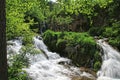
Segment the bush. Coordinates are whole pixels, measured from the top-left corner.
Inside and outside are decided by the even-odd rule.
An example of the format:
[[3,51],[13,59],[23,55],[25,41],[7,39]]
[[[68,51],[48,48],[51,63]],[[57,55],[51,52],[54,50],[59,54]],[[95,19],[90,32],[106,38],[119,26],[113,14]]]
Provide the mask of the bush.
[[23,36],[22,34],[23,39],[22,42],[23,40],[23,45],[26,45],[34,43],[33,42],[33,38],[34,34],[31,32],[26,32]]
[[105,31],[104,27],[93,27],[89,29],[88,33],[93,36],[98,36],[103,35],[101,34]]
[[112,27],[106,27],[105,32],[103,32],[103,36],[106,37],[117,37],[118,33],[118,30]]
[[23,55],[25,54],[17,54],[19,55],[15,55],[13,58],[13,61],[12,66],[11,64],[8,68],[8,74],[9,80],[27,80],[30,79],[26,76],[28,76],[26,72],[23,70],[21,69],[27,67],[29,63],[28,62],[28,58]]
[[109,38],[108,43],[109,41],[109,44],[113,46],[113,47],[118,49],[119,51],[120,49],[120,35],[119,37],[120,31],[120,21],[116,21],[118,22],[113,23],[111,27],[107,27],[105,28],[105,32],[103,32],[103,37],[105,37]]
[[23,47],[22,47],[20,52],[24,54],[28,54],[28,53],[32,55],[39,54],[41,53],[41,50],[34,47],[34,46],[30,44],[28,45],[27,45]]
[[120,37],[116,37],[118,38],[113,38],[109,39],[109,44],[112,45],[112,46],[120,51]]

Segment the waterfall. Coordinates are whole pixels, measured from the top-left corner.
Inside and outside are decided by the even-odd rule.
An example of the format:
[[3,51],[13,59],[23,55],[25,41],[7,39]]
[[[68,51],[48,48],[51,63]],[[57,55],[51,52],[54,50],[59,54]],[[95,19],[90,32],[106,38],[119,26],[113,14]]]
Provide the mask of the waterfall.
[[[32,77],[32,80],[73,80],[72,78],[76,76],[78,77],[82,77],[95,78],[94,76],[89,73],[83,71],[82,73],[79,68],[74,66],[71,64],[71,60],[60,56],[60,55],[54,52],[49,51],[47,47],[44,43],[41,37],[34,37],[33,39],[34,47],[35,49],[43,51],[38,54],[30,54],[28,51],[25,56],[28,58],[29,58],[29,65],[31,65],[27,68],[23,68],[23,70],[25,70],[28,74],[31,79]],[[12,58],[12,56],[19,54],[21,54],[21,47],[23,47],[22,42],[22,40],[21,39],[17,39],[15,40],[11,40],[7,42],[8,44],[7,46],[8,58]],[[12,64],[12,63],[8,61],[8,62]]]
[[102,58],[103,62],[101,68],[98,72],[97,74],[98,76],[98,80],[120,80],[120,53],[118,51],[113,48],[103,40],[102,39],[97,41],[100,46],[101,46],[103,50],[102,54],[103,52]]
[[[35,62],[33,62],[29,65],[31,65],[29,68],[23,69],[26,70],[30,77],[34,80],[71,80],[70,76],[71,77],[73,75],[80,75],[80,72],[78,68],[73,67],[69,67],[70,60],[59,56],[57,53],[55,53],[48,51],[47,46],[42,42],[44,41],[37,39],[39,38],[34,37],[34,41],[35,47],[45,52],[43,53],[45,54],[40,54],[33,56],[37,58],[33,58],[36,59]],[[47,55],[49,59],[46,58],[46,54]],[[63,65],[59,64],[61,63],[65,64]],[[35,61],[32,59],[31,59],[31,61]]]

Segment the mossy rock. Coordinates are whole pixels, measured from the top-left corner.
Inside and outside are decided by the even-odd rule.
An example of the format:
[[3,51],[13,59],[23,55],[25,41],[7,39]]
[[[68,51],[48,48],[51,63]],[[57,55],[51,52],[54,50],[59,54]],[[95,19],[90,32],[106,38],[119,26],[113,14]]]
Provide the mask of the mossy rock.
[[94,63],[95,65],[96,61],[100,60],[101,58],[96,59],[96,57],[100,57],[99,54],[95,54],[100,51],[99,50],[97,47],[97,45],[93,37],[92,38],[89,34],[85,33],[68,32],[54,32],[50,30],[49,30],[47,31],[43,34],[43,39],[45,43],[49,48],[51,51],[59,53],[61,56],[66,57],[67,57],[72,60],[75,65],[78,66],[82,66],[90,68],[92,68],[90,67],[94,68]]

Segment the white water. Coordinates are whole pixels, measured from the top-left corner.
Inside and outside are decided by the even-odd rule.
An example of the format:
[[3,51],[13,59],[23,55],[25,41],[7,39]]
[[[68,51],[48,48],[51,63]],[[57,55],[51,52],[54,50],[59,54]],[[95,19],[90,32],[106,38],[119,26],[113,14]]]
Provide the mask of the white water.
[[[80,72],[79,68],[71,66],[69,64],[71,61],[69,59],[61,57],[56,53],[55,53],[48,51],[47,47],[43,42],[43,41],[38,39],[34,37],[34,43],[36,47],[37,48],[45,52],[46,55],[42,54],[40,54],[36,55],[31,58],[30,57],[32,64],[31,62],[31,66],[28,68],[23,70],[26,70],[30,77],[34,80],[71,80],[71,77],[76,75],[77,76],[82,76],[91,77],[92,75],[85,72],[81,73],[83,72]],[[46,56],[47,54],[48,58],[47,60]]]
[[[30,67],[22,69],[25,70],[32,79],[33,80],[72,80],[70,79],[74,76],[85,76],[91,78],[92,78],[94,77],[90,74],[85,72],[81,72],[79,68],[75,67],[70,64],[71,62],[70,60],[66,58],[60,57],[57,53],[48,51],[47,47],[43,42],[43,41],[38,39],[38,38],[35,37],[33,38],[34,42],[35,48],[38,49],[42,50],[44,53],[36,54],[35,55],[29,54],[29,51],[25,56],[29,57]],[[8,41],[7,51],[8,53],[8,60],[12,59],[12,56],[19,54],[21,54],[20,50],[23,45],[22,46],[22,42],[19,38],[18,40],[14,40]],[[8,63],[12,64],[13,63],[8,61]]]
[[18,39],[14,40],[7,41],[7,53],[15,53],[19,54],[19,50],[21,49],[22,45],[22,41],[20,39],[16,40]]
[[103,61],[100,71],[98,71],[97,76],[98,74],[98,79],[96,80],[120,80],[120,53],[116,50],[114,49],[104,41],[102,40],[98,40],[98,44],[102,47],[103,51],[103,53],[102,57]]
[[11,65],[12,65],[13,60],[13,56],[18,55],[16,54],[20,54],[20,52],[19,52],[22,46],[22,42],[21,39],[17,39],[13,40],[7,41],[7,52],[8,56],[7,54],[8,64]]

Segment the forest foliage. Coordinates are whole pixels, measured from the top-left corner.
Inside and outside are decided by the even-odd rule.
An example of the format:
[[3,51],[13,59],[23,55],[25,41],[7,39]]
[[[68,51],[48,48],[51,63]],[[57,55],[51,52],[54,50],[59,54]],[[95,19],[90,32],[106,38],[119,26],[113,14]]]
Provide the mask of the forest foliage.
[[40,33],[44,31],[44,29],[51,29],[57,31],[76,31],[80,32],[83,31],[87,31],[92,28],[96,27],[101,28],[101,27],[110,26],[112,27],[112,24],[118,22],[120,18],[119,13],[120,13],[119,8],[120,1],[118,0],[58,0],[55,2],[53,2],[49,0],[33,0],[35,1],[29,0],[15,0],[17,1],[11,0],[7,0],[6,2],[6,6],[7,30],[7,38],[8,40],[19,36],[26,36],[25,34],[29,35],[30,36],[32,32],[35,32]]
[[[60,30],[66,29],[67,31],[66,27],[68,26],[76,20],[75,16],[79,18],[78,16],[81,15],[87,17],[87,19],[90,19],[90,23],[89,27],[93,24],[93,20],[91,19],[95,19],[92,17],[99,15],[99,11],[99,10],[103,9],[106,9],[111,2],[112,4],[112,0],[74,0],[59,0],[55,3],[52,2],[48,0],[33,0],[35,1],[29,0],[7,0],[6,3],[6,7],[7,29],[7,38],[10,39],[15,38],[13,37],[24,36],[25,34],[30,35],[32,35],[29,33],[33,33],[30,31],[35,31],[36,28],[36,32],[40,32],[40,29],[45,27],[44,24],[46,24],[49,26],[46,28],[50,29],[52,29],[51,28],[55,30],[60,28]],[[113,10],[110,6],[110,9],[108,10]],[[88,26],[83,26],[87,28]],[[97,7],[99,8],[96,9],[96,7]],[[31,27],[32,29],[32,30],[30,29]],[[79,27],[81,27],[80,25]]]
[[[24,37],[24,44],[27,44],[31,43],[33,35],[34,35],[37,33],[41,33],[45,31],[47,29],[51,29],[55,31],[69,31],[80,32],[89,31],[90,33],[91,34],[95,36],[101,36],[110,38],[110,44],[117,47],[120,51],[119,47],[120,41],[119,35],[120,29],[119,23],[120,19],[120,13],[119,9],[120,5],[120,1],[118,0],[58,0],[55,2],[54,2],[47,0],[33,0],[35,1],[29,0],[7,0],[6,3],[6,9],[7,29],[7,40],[13,39],[13,38],[21,36]],[[112,36],[115,35],[114,37]],[[117,28],[116,26],[117,24]]]

